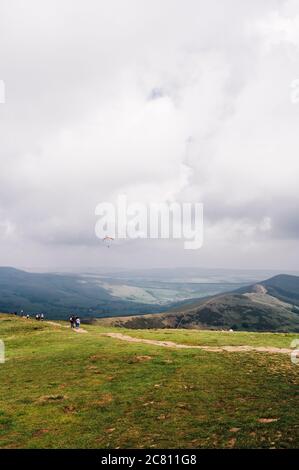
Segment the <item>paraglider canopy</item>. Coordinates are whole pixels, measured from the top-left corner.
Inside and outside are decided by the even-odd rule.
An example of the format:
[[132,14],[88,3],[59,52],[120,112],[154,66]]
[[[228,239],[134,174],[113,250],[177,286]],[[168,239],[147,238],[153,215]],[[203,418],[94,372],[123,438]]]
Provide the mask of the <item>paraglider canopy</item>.
[[114,240],[112,237],[106,236],[103,240],[104,245],[108,248],[109,248]]

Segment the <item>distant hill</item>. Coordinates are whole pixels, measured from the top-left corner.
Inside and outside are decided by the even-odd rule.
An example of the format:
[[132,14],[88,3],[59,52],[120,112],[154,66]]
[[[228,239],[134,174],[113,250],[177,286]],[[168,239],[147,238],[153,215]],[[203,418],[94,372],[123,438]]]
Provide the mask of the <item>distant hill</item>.
[[253,331],[299,332],[299,276],[279,275],[259,283],[239,289],[233,293],[219,295],[198,301],[182,308],[178,307],[167,312],[159,314],[134,317],[106,319],[102,323],[132,328],[179,328],[234,329],[234,330]]
[[278,275],[261,283],[266,287],[269,294],[274,296],[286,302],[293,303],[299,306],[299,277],[290,275]]
[[105,289],[100,285],[97,278],[89,277],[85,277],[78,275],[68,275],[44,273],[30,273],[12,268],[8,267],[0,267],[0,312],[20,312],[21,308],[26,313],[34,314],[40,312],[45,313],[48,318],[65,319],[71,312],[78,314],[82,317],[94,317],[110,315],[119,315],[135,313],[147,313],[161,311],[161,305],[141,303],[124,300],[113,296]]
[[266,280],[240,288],[232,292],[215,295],[196,300],[190,300],[164,305],[152,303],[150,304],[117,297],[104,287],[98,277],[71,274],[35,273],[30,273],[12,268],[0,267],[0,312],[16,312],[20,313],[21,309],[26,313],[34,314],[38,312],[44,312],[48,318],[57,319],[66,319],[70,313],[79,314],[81,318],[91,320],[95,318],[112,317],[100,320],[106,324],[114,324],[131,328],[175,328],[234,329],[246,331],[270,331],[295,332],[299,331],[299,277],[290,275],[278,275]]

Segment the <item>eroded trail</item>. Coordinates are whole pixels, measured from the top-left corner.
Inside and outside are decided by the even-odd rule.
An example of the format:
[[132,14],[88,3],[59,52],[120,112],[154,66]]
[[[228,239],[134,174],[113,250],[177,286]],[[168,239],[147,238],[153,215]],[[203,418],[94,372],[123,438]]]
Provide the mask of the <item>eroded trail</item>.
[[[44,322],[53,326],[57,326],[61,328],[66,328],[70,329],[70,326],[60,324],[60,323],[52,321],[46,321]],[[84,329],[80,327],[79,329],[74,328],[71,330],[77,333],[87,333],[87,330]]]
[[104,333],[103,335],[116,339],[133,343],[140,343],[149,344],[162,347],[180,349],[196,349],[208,351],[213,352],[260,352],[274,354],[290,354],[293,350],[288,348],[266,347],[257,347],[245,345],[241,346],[205,346],[193,345],[181,344],[175,343],[171,341],[163,341],[146,339],[133,337],[120,333]]
[[60,323],[53,321],[48,320],[44,322],[53,326],[64,327],[62,328],[67,328],[67,326],[65,325],[61,325]]

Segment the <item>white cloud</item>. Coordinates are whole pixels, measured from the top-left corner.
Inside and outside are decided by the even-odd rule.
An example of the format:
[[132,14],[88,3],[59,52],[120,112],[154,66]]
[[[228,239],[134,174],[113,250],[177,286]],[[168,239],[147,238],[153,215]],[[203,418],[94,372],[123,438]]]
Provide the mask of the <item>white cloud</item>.
[[[261,263],[261,246],[285,243],[286,266],[294,262],[286,246],[290,238],[297,239],[293,207],[298,199],[297,125],[299,109],[290,99],[290,85],[298,76],[298,29],[299,7],[296,1],[280,2],[255,0],[247,4],[233,0],[204,2],[199,0],[151,2],[131,0],[94,1],[14,1],[2,0],[0,10],[0,69],[6,84],[6,104],[0,107],[0,207],[3,227],[9,222],[14,229],[13,237],[2,244],[0,251],[8,264],[24,264],[83,265],[105,263],[130,265],[162,263],[166,265],[176,259],[178,264],[200,263],[226,265]],[[206,227],[205,247],[192,258],[177,243],[140,243],[119,245],[114,255],[99,251],[94,234],[94,209],[100,201],[113,199],[124,190],[133,201],[162,200],[198,200],[204,203]],[[278,265],[265,249],[264,267]],[[230,262],[223,252],[223,242],[231,253]],[[20,253],[19,246],[27,246],[26,252]],[[250,257],[245,257],[250,244]]]

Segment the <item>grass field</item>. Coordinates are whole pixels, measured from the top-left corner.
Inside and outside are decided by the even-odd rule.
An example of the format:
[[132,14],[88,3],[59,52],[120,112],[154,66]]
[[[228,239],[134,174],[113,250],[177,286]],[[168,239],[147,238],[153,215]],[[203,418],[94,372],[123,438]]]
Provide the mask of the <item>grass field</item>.
[[175,330],[124,330],[86,325],[87,334],[76,334],[64,325],[57,326],[0,314],[0,337],[6,345],[6,364],[0,364],[0,448],[7,448],[214,448],[250,447],[267,448],[299,447],[299,402],[298,398],[299,368],[284,354],[210,352],[190,349],[178,350],[145,344],[129,343],[103,336],[104,332],[121,331],[134,337],[174,341],[178,343],[198,345],[242,345],[288,347],[296,335],[256,333],[227,333],[207,331]]
[[[143,330],[130,330],[126,329],[125,334],[135,337],[147,339],[152,339],[164,341],[170,340],[181,344],[192,345],[223,346],[231,345],[236,346],[248,345],[253,346],[263,346],[285,348],[289,348],[293,339],[299,338],[299,334],[279,333],[261,333],[239,332],[231,333],[227,331],[221,331],[199,330],[177,329]],[[124,332],[124,328],[113,328],[113,330],[120,332]],[[111,332],[111,328],[106,330]]]

